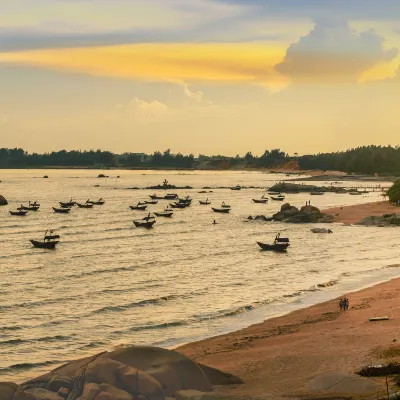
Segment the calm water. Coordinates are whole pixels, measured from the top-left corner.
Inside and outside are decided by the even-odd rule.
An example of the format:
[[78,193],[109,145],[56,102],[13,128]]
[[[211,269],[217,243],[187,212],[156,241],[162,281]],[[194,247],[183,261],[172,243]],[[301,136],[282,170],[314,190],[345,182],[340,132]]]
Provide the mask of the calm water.
[[[265,205],[252,203],[251,198],[260,198],[265,191],[258,189],[235,191],[219,188],[207,195],[197,193],[204,186],[226,186],[241,185],[268,186],[287,177],[280,175],[237,172],[199,172],[191,173],[144,171],[108,171],[110,175],[122,178],[96,179],[98,171],[17,171],[0,171],[0,192],[9,200],[10,206],[0,208],[0,379],[20,381],[46,371],[67,360],[110,349],[119,344],[152,344],[170,346],[233,330],[267,318],[399,275],[400,269],[393,266],[399,259],[398,234],[392,229],[353,227],[333,225],[334,235],[315,235],[310,233],[311,225],[295,225],[246,221],[246,216],[259,214],[272,215],[282,204],[275,202]],[[159,218],[152,231],[133,228],[132,220],[146,214],[129,210],[128,206],[146,198],[155,191],[125,189],[134,186],[143,187],[160,183],[165,178],[175,185],[191,185],[195,190],[177,191],[181,195],[191,195],[194,199],[192,208],[176,211],[171,220]],[[320,208],[374,201],[380,198],[377,192],[362,196],[335,194],[311,197],[307,194],[287,195],[287,201],[300,207],[309,199]],[[72,197],[79,201],[104,197],[106,205],[89,210],[74,209],[67,215],[53,213],[51,207]],[[259,240],[270,241],[278,231],[288,235],[292,243],[287,255],[261,252],[255,242]],[[56,251],[34,250],[28,240],[32,238],[41,238],[46,228],[55,228],[63,239]],[[30,200],[38,200],[42,206],[40,210],[23,218],[9,216],[8,211]],[[200,206],[198,200],[207,197],[217,206],[224,200],[233,207],[230,215],[215,215],[208,206]],[[160,201],[158,205],[149,206],[150,211],[162,210],[168,202]],[[324,288],[317,285],[336,280],[335,285]],[[211,225],[216,217],[218,225]],[[46,174],[50,179],[39,178]]]

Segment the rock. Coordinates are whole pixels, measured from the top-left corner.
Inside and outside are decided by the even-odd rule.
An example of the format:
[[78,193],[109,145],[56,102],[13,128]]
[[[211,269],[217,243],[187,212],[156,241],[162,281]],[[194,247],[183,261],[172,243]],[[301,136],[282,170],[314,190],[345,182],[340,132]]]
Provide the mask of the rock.
[[101,173],[101,174],[98,175],[97,178],[107,178],[109,177],[105,175]]
[[5,382],[1,382],[3,383],[0,383],[0,400],[43,400],[39,398],[37,398],[33,395],[24,391],[20,386],[14,383]]
[[29,389],[24,392],[28,393],[38,400],[62,400],[64,399],[57,394],[57,393],[50,391],[46,389],[39,388],[35,388],[33,389]]
[[98,385],[94,383],[89,383],[85,385],[81,398],[85,400],[95,400],[97,396],[102,390],[99,385]]
[[8,201],[1,195],[0,196],[0,206],[3,206],[8,205]]
[[377,383],[372,380],[353,374],[341,372],[331,373],[322,375],[308,382],[308,388],[319,393],[334,394],[336,395],[345,394],[350,397],[353,395],[371,396],[375,397],[379,394],[381,394],[385,392],[384,386]]
[[119,389],[111,385],[105,384],[101,384],[100,387],[103,392],[111,395],[113,399],[118,400],[133,400],[133,399],[132,395],[131,395],[125,391]]
[[356,223],[357,225],[370,226],[386,227],[389,226],[400,226],[400,215],[394,214],[385,214],[381,216],[369,216]]
[[333,216],[321,213],[317,207],[309,206],[304,206],[299,210],[295,207],[288,204],[282,205],[281,211],[273,215],[273,219],[277,221],[292,223],[333,223]]
[[50,178],[46,175],[42,177],[45,179],[47,179]]
[[161,384],[165,396],[173,396],[175,392],[184,389],[193,389],[203,391],[211,391],[211,385],[199,366],[187,357],[175,351],[154,347],[144,347],[134,347],[119,349],[113,352],[104,354],[100,357],[106,357],[120,362],[133,368],[138,369],[152,376]]
[[184,390],[176,392],[175,397],[176,400],[220,400],[220,398],[210,393],[205,393],[200,391],[194,390]]
[[202,370],[205,375],[212,385],[226,385],[243,384],[244,382],[239,378],[233,375],[205,365],[199,364],[199,366]]
[[322,228],[313,228],[312,227],[311,232],[316,233],[333,233],[330,229]]
[[252,216],[248,216],[247,220],[248,219],[249,220],[253,220],[253,217]]

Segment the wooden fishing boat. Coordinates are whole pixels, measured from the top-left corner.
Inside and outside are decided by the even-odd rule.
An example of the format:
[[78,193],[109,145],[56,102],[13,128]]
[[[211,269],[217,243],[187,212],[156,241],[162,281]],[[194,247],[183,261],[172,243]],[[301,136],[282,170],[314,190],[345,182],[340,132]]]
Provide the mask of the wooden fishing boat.
[[18,208],[18,210],[25,211],[34,211],[34,212],[39,210],[40,206],[26,206],[20,205],[22,206]]
[[137,205],[140,206],[146,205],[149,203],[145,202],[138,202]]
[[192,200],[192,199],[187,198],[185,199],[178,199],[178,203],[185,204],[191,204]]
[[268,202],[268,199],[253,199],[251,200],[255,203],[260,203],[264,204]]
[[[53,230],[48,231],[48,229],[45,233],[43,241],[31,240],[30,241],[34,247],[44,249],[55,249],[56,245],[60,242],[56,239],[60,239],[60,235],[55,235],[53,234]],[[49,235],[47,234],[49,231]]]
[[150,198],[154,200],[162,200],[166,197],[162,196],[158,196],[155,194],[153,195],[149,195]]
[[44,249],[55,249],[56,245],[60,242],[58,241],[47,241],[43,242],[34,240],[30,240],[30,241],[34,247]]
[[128,207],[132,210],[145,211],[147,209],[148,205],[139,205],[139,204],[135,206],[130,206]]
[[140,220],[134,220],[133,222],[136,227],[152,228],[156,221],[154,217],[150,217],[150,214],[149,216],[144,218]]
[[154,212],[154,213],[157,217],[161,217],[170,218],[173,216],[173,212],[169,211],[164,211],[162,212]]
[[212,206],[212,210],[217,213],[229,213],[231,209],[229,208],[220,208],[222,209],[214,208]]
[[231,187],[231,190],[237,191],[242,189],[240,185],[236,185],[235,187]]
[[271,196],[271,199],[277,201],[281,201],[285,200],[285,196],[280,195],[278,196]]
[[208,201],[208,199],[205,201],[199,201],[200,205],[210,205],[211,203],[212,202]]
[[174,200],[178,198],[178,195],[176,194],[168,194],[164,196],[164,199],[167,200]]
[[40,207],[40,204],[35,201],[33,202],[29,201],[29,206],[32,207]]
[[177,203],[170,203],[170,207],[173,208],[183,209],[188,207],[189,205],[185,203],[181,203],[175,202]]
[[87,204],[76,203],[79,208],[82,208],[89,209],[93,208],[93,204],[89,204],[85,203]]
[[104,200],[100,198],[100,199],[96,201],[91,201],[89,200],[85,203],[87,204],[100,205],[104,205],[105,203],[105,201]]
[[59,202],[60,206],[63,208],[68,208],[72,207],[76,205],[76,202],[75,202],[71,200],[70,202]]
[[326,193],[319,191],[312,191],[311,190],[310,195],[323,195]]
[[17,211],[9,211],[9,213],[13,216],[25,216],[28,212],[29,211],[19,210]]
[[269,190],[268,195],[273,196],[278,196],[282,194],[280,192],[270,191]]
[[274,242],[272,244],[268,244],[260,242],[257,242],[257,243],[263,251],[264,250],[280,252],[285,252],[290,245],[289,240],[288,238],[281,238],[279,233],[275,238]]
[[221,207],[221,208],[225,208],[229,209],[232,207],[229,205],[225,204],[225,202],[222,202]]
[[61,213],[66,214],[70,212],[71,210],[71,208],[58,208],[52,207],[53,211],[56,213]]
[[144,201],[144,204],[154,204],[152,205],[157,204],[158,204],[158,200],[153,200],[149,201]]
[[356,191],[351,191],[350,190],[349,195],[362,195],[362,192]]

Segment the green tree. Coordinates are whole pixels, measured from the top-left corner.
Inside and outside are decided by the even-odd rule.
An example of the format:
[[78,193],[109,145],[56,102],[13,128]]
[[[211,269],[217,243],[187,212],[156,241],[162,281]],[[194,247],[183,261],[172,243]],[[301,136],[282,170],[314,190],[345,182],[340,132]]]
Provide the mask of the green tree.
[[389,197],[389,201],[397,203],[400,201],[400,180],[397,180],[387,192],[387,196]]

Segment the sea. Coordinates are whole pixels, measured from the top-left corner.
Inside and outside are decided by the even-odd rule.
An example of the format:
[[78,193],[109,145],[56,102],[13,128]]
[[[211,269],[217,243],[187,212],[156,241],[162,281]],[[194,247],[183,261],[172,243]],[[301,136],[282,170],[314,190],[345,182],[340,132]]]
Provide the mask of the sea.
[[[338,224],[322,225],[333,230],[333,234],[312,234],[313,224],[291,224],[247,220],[248,215],[273,215],[283,204],[271,200],[266,204],[254,204],[251,199],[259,199],[273,183],[294,179],[284,174],[235,171],[194,171],[0,170],[0,194],[7,198],[9,205],[0,209],[0,380],[20,382],[44,373],[67,361],[126,345],[152,345],[172,348],[181,344],[229,332],[368,286],[400,276],[398,235],[394,228],[378,228]],[[143,188],[163,183],[164,179],[177,186],[190,186],[194,189],[171,191],[194,199],[191,208],[175,210],[172,219],[158,218],[152,230],[134,227],[133,220],[143,218],[148,212],[130,210],[129,206],[150,198],[156,191]],[[349,183],[315,182],[319,185],[371,186],[370,192],[361,196],[334,193],[311,197],[308,193],[286,195],[286,201],[301,208],[308,201],[321,209],[382,200],[382,188],[391,184],[358,181]],[[51,208],[72,198],[79,202],[104,198],[106,204],[88,209],[75,208],[67,215],[54,213]],[[286,254],[260,251],[256,241],[272,242],[277,233],[290,238],[291,245]],[[61,236],[60,243],[55,251],[33,249],[29,239],[41,239],[48,228]],[[23,217],[11,217],[9,211],[34,200],[41,204],[40,210]],[[200,205],[199,201],[208,198],[218,208],[223,200],[232,207],[230,214],[215,214],[209,205]],[[163,210],[169,201],[160,200],[158,204],[148,206],[150,212]],[[228,188],[236,185],[250,188],[234,191]],[[96,177],[101,172],[110,176],[102,179]]]

